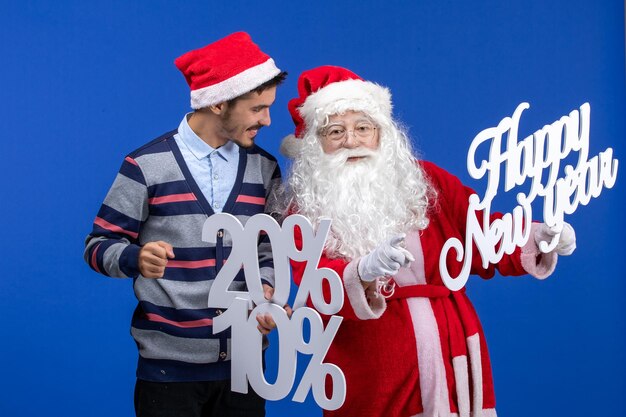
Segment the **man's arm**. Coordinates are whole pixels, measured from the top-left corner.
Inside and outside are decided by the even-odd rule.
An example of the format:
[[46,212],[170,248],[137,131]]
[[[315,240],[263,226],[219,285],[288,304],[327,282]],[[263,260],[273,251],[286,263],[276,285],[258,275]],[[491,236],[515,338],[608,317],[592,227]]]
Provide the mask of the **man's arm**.
[[139,275],[139,254],[141,250],[139,243],[139,233],[141,225],[148,218],[148,194],[145,178],[138,163],[131,157],[127,155],[94,221],[91,233],[87,236],[85,244],[84,259],[93,270],[106,276],[119,277],[135,277]]
[[[267,235],[260,235],[258,247],[260,273],[265,299],[271,301],[273,296],[275,283],[274,274],[273,256],[271,248],[271,243]],[[265,205],[264,213],[276,217],[277,211],[282,206],[282,202],[277,200],[282,197],[280,193],[281,181],[281,173],[278,164],[274,161],[275,165],[270,180],[266,186]],[[259,314],[256,318],[258,323],[257,328],[262,334],[266,335],[270,333],[277,325],[270,314]],[[293,311],[289,305],[283,306],[290,318]]]
[[[275,284],[273,258],[271,244],[269,237],[265,234],[259,235],[258,250],[258,259],[261,279],[263,284],[273,288]],[[266,187],[265,205],[264,214],[274,215],[274,209],[280,205],[276,200],[279,196],[279,189],[281,185],[281,174],[279,166],[274,161],[275,165],[269,181]]]

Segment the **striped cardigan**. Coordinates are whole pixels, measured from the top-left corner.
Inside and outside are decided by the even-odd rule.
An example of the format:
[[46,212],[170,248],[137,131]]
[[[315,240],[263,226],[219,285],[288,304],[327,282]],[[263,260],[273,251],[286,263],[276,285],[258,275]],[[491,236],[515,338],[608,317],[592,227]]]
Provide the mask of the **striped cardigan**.
[[[87,236],[84,257],[91,268],[104,275],[116,277],[132,277],[138,304],[132,319],[131,333],[139,349],[137,378],[153,381],[196,381],[230,379],[230,329],[213,336],[212,319],[222,313],[219,309],[207,308],[208,293],[215,277],[232,250],[229,233],[218,232],[216,245],[201,241],[202,227],[206,219],[214,213],[191,174],[173,137],[177,131],[172,131],[152,141],[127,156],[95,219],[92,232]],[[258,146],[240,149],[237,179],[222,212],[234,214],[244,225],[249,217],[265,211],[266,203],[280,183],[280,171],[275,159]],[[141,276],[138,269],[138,254],[143,244],[160,240],[171,243],[176,258],[169,260],[162,279],[149,279]],[[274,278],[270,243],[265,235],[259,241],[259,263],[262,277],[271,285]],[[240,271],[229,290],[246,291],[244,274]]]

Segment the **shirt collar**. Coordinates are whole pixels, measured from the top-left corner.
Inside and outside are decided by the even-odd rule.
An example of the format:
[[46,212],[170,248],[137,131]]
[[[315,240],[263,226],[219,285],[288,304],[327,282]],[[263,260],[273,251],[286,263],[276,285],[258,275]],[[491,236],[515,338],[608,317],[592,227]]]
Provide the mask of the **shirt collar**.
[[207,157],[214,152],[227,161],[228,161],[238,156],[238,146],[233,142],[229,140],[226,144],[216,149],[212,147],[202,140],[190,127],[187,120],[191,113],[187,113],[184,117],[179,126],[178,131],[180,138],[194,156],[199,160]]

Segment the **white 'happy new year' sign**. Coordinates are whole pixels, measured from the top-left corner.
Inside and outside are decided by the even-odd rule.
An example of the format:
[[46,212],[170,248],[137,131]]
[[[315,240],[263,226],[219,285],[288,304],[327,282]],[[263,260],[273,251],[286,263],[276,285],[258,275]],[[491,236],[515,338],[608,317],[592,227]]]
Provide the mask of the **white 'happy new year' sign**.
[[[498,126],[483,130],[475,138],[469,148],[467,163],[469,174],[476,180],[488,176],[488,183],[485,195],[482,200],[475,193],[469,197],[465,243],[453,237],[445,243],[440,256],[440,271],[444,283],[450,290],[457,291],[465,285],[469,277],[472,254],[472,242],[477,246],[485,269],[489,263],[496,264],[505,254],[510,254],[518,247],[524,246],[530,237],[530,227],[532,219],[532,203],[537,196],[542,197],[544,222],[557,230],[562,230],[565,214],[572,214],[580,204],[587,205],[592,197],[598,197],[604,187],[610,188],[615,184],[619,160],[613,158],[613,150],[609,148],[588,160],[589,140],[590,104],[585,103],[576,110],[518,142],[519,121],[524,110],[530,107],[528,103],[520,103],[512,117],[503,118]],[[490,208],[500,182],[500,167],[505,164],[504,192],[508,192],[530,179],[531,187],[527,194],[517,193],[518,206],[514,208],[513,213],[507,213],[500,219],[490,222]],[[464,262],[459,276],[452,278],[447,270],[446,257],[451,248],[455,250],[457,262]],[[561,162],[573,152],[579,152],[576,166],[566,165],[564,169],[565,177],[559,177]],[[475,157],[477,150],[481,145],[490,143],[489,156],[477,165]],[[550,243],[541,242],[540,249],[544,254],[554,249],[559,241],[558,233]],[[508,135],[503,152],[502,145],[504,133]],[[475,215],[482,210],[482,223]],[[548,169],[547,179],[543,181],[543,173]]]

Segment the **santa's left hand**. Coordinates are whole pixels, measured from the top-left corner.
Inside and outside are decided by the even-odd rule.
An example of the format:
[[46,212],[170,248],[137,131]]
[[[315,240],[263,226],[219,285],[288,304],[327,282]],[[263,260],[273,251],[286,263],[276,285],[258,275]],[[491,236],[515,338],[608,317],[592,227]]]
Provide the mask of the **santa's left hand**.
[[565,256],[571,255],[576,248],[576,236],[573,227],[564,221],[562,227],[558,226],[549,227],[544,223],[540,224],[535,228],[534,237],[536,244],[543,253],[547,252],[545,249],[552,243],[553,239],[558,238],[558,242],[555,248],[553,249],[558,255]]

